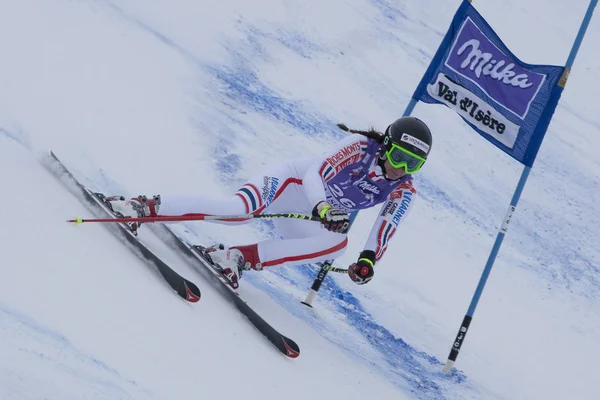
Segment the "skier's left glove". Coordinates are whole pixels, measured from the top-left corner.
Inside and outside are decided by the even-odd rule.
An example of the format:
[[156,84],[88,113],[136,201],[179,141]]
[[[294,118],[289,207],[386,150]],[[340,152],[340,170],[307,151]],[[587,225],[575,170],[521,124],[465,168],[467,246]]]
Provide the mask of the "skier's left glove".
[[361,253],[357,262],[350,265],[348,269],[348,274],[351,279],[357,284],[361,285],[367,283],[372,279],[374,275],[375,253],[369,250],[366,250]]

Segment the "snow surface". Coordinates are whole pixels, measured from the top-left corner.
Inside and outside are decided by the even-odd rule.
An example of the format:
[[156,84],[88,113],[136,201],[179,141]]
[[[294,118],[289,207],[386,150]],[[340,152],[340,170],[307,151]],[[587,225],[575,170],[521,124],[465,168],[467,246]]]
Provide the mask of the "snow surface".
[[[427,121],[434,133],[433,155],[417,178],[421,197],[410,217],[398,231],[371,284],[359,287],[344,276],[329,276],[312,310],[300,305],[317,271],[312,265],[245,274],[241,293],[258,312],[301,346],[302,355],[294,361],[282,356],[195,271],[192,265],[146,229],[140,234],[172,267],[201,287],[202,301],[187,305],[106,227],[94,225],[70,226],[64,220],[91,214],[89,209],[42,165],[45,153],[51,148],[84,183],[97,190],[122,194],[211,193],[230,196],[251,174],[277,161],[321,152],[344,134],[334,127],[338,121],[360,129],[371,125],[381,130],[401,114],[447,28],[459,1],[332,0],[318,3],[294,0],[152,0],[21,0],[0,2],[0,222],[1,264],[0,295],[0,399],[119,399],[232,398],[255,399],[599,399],[600,320],[599,181],[600,115],[597,111],[600,74],[600,19],[593,19],[475,316],[452,376],[440,373],[471,298],[523,167],[471,131],[453,112],[441,106],[418,105],[414,114]],[[564,64],[588,4],[585,0],[514,0],[473,3],[513,51],[529,63]],[[245,245],[275,234],[268,222],[232,227],[195,222],[175,226],[187,238],[203,244],[216,241]],[[337,263],[345,268],[360,252],[377,211],[361,211],[350,233],[350,249]]]

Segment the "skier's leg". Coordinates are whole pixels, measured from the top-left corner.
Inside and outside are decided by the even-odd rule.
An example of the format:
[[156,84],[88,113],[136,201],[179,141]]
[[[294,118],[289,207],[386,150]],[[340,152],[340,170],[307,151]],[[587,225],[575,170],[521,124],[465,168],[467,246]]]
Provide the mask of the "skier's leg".
[[260,270],[266,267],[312,263],[322,262],[340,257],[345,252],[347,245],[347,236],[343,234],[330,232],[323,229],[320,233],[309,237],[292,239],[272,239],[249,245],[227,247],[215,246],[208,249],[208,253],[213,261],[219,264],[231,285],[236,288],[241,275],[241,271],[251,269]]
[[303,238],[289,239],[274,239],[260,242],[258,245],[258,253],[263,267],[286,265],[293,265],[322,262],[340,257],[344,254],[347,246],[347,235],[322,230],[320,234]]
[[309,236],[300,238],[290,238],[272,239],[249,245],[230,247],[240,250],[246,264],[245,269],[261,269],[265,267],[285,265],[296,265],[300,264],[322,262],[340,257],[345,252],[347,245],[347,236],[344,234],[336,233],[321,229],[321,231]]
[[[318,222],[293,219],[273,219],[272,221],[281,238],[263,241],[256,244],[244,246],[233,246],[242,252],[247,266],[255,269],[263,267],[283,265],[292,265],[315,262],[321,262],[339,257],[344,253],[347,243],[347,235],[327,231]],[[314,205],[309,202],[303,191],[301,179],[297,178],[294,185],[284,183],[281,191],[277,191],[274,200],[268,206],[270,213],[299,213],[311,215]],[[312,160],[300,160],[288,163],[289,175],[302,177]]]
[[[296,170],[288,164],[274,165],[268,170],[253,177],[245,184],[231,197],[221,198],[196,195],[163,195],[160,210],[160,215],[235,215],[263,213],[268,209],[272,202],[284,192],[300,184],[301,181],[296,174]],[[210,221],[220,223],[232,223],[223,221]]]
[[161,197],[160,215],[240,215],[246,213],[246,209],[241,199],[237,196],[220,198],[216,197],[195,195],[166,195]]
[[[211,258],[227,272],[227,279],[237,288],[237,281],[241,276],[240,269],[262,269],[262,262],[267,262],[266,266],[283,264],[287,260],[271,261],[289,255],[297,258],[287,261],[292,262],[296,259],[321,257],[320,253],[331,254],[342,250],[345,245],[345,236],[337,237],[333,240],[335,244],[327,246],[332,240],[316,238],[321,232],[319,223],[297,220],[288,220],[289,235],[303,238],[310,237],[307,241],[297,244],[287,243],[291,246],[298,246],[297,251],[291,255],[288,251],[269,253],[270,248],[277,247],[281,239],[268,244],[261,242],[260,247],[266,249],[261,261],[258,244],[228,247],[221,245],[212,246],[207,251]],[[310,214],[311,209],[301,187],[302,183],[301,177],[304,173],[304,167],[298,168],[297,163],[292,162],[275,166],[266,174],[258,175],[240,188],[234,198],[243,204],[245,213],[262,213],[266,211],[279,213],[288,212]],[[198,199],[193,199],[190,208],[175,210],[180,213],[184,212],[197,211],[194,207],[198,203]],[[313,251],[316,244],[322,246],[318,254]],[[309,229],[312,233],[299,233],[305,229]],[[278,227],[281,223],[275,218],[274,222]],[[311,164],[309,161],[302,164]],[[219,207],[219,203],[214,206]]]

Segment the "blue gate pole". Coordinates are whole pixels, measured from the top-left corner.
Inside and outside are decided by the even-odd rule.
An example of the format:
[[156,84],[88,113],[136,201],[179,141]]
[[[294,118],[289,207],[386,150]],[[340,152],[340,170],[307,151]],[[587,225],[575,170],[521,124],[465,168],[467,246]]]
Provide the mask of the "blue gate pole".
[[405,110],[403,114],[403,116],[407,116],[411,115],[412,112],[418,101],[417,99],[413,98],[411,98],[411,99]]
[[[531,167],[525,166],[512,198],[507,214],[498,233],[481,277],[471,301],[470,305],[461,325],[451,349],[449,356],[443,369],[444,373],[449,374],[451,371],[463,343],[474,313],[500,248],[509,224],[529,175]],[[590,21],[598,0],[591,0],[591,1],[567,60],[563,86],[566,84],[566,78],[572,66]]]

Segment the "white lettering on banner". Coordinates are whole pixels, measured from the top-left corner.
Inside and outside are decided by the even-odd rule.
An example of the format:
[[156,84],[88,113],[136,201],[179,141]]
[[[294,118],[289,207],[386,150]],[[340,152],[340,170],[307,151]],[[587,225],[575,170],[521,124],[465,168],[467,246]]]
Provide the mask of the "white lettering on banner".
[[489,135],[502,144],[512,149],[518,136],[519,126],[510,121],[505,117],[490,106],[483,100],[465,88],[452,82],[442,74],[438,74],[438,78],[434,84],[428,86],[427,91],[429,95],[448,106],[484,133]]
[[517,75],[513,70],[516,64],[510,62],[503,70],[502,67],[507,63],[503,60],[494,60],[492,53],[484,53],[479,49],[480,41],[476,39],[471,39],[463,44],[458,50],[456,54],[461,55],[467,48],[471,47],[470,52],[461,64],[461,68],[468,68],[474,72],[478,78],[483,74],[501,82],[515,87],[526,88],[532,86],[526,74],[521,74]]

